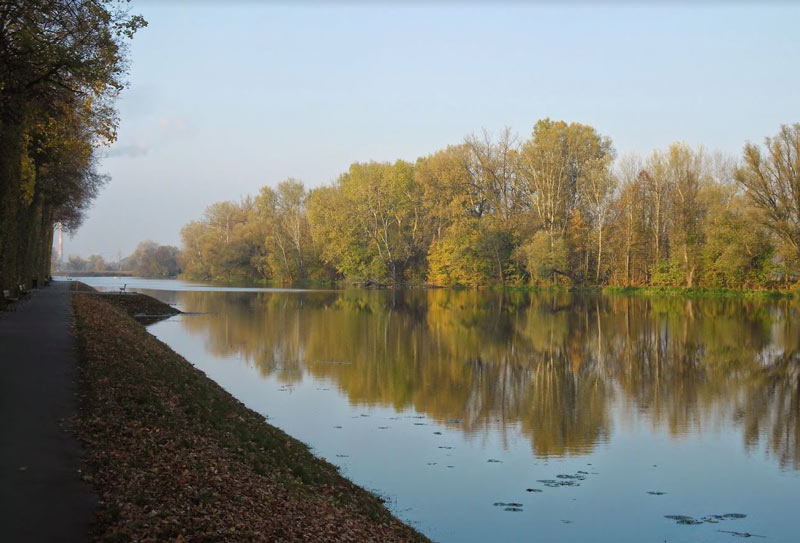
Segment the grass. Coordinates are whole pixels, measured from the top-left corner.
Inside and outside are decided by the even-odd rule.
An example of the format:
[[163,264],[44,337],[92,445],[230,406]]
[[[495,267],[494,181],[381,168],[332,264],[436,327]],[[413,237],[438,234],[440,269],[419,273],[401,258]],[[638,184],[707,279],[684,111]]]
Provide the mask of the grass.
[[691,299],[741,299],[764,300],[792,299],[800,296],[800,291],[784,289],[737,289],[670,287],[633,286],[572,286],[554,285],[548,286],[525,285],[500,287],[505,291],[558,293],[567,292],[579,294],[601,294],[617,296],[640,297],[679,297]]
[[798,291],[792,290],[777,290],[765,289],[761,290],[749,289],[720,289],[673,287],[605,287],[601,289],[604,294],[628,296],[655,297],[681,297],[693,299],[742,299],[765,300],[790,299],[798,296]]

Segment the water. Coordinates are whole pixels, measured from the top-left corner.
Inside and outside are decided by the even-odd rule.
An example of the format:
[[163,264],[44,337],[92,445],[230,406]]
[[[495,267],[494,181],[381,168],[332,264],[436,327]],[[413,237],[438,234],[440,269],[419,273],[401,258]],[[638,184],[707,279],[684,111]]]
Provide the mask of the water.
[[437,541],[728,541],[751,533],[775,541],[798,541],[800,490],[800,312],[797,302],[651,300],[594,296],[506,294],[466,291],[296,291],[276,289],[225,289],[176,281],[87,278],[83,281],[112,290],[124,283],[197,315],[178,316],[148,329],[250,407],[336,465],[353,481],[386,497],[393,512]]

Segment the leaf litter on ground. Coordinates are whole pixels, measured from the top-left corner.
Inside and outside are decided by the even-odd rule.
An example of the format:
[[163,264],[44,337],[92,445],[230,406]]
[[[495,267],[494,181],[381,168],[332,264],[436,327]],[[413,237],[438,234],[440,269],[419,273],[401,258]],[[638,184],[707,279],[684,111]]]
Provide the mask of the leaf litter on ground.
[[264,417],[246,407],[122,312],[108,303],[124,297],[77,293],[72,300],[81,363],[79,370],[80,413],[73,423],[86,451],[84,477],[93,485],[99,501],[91,536],[98,541],[371,541],[428,541],[424,536],[391,515],[380,499],[341,476],[335,466],[312,455],[307,446],[267,423]]

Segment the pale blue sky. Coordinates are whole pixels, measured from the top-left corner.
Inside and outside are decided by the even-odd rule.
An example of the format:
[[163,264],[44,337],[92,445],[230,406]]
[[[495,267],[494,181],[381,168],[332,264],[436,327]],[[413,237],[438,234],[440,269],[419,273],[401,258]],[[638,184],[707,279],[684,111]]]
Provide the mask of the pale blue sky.
[[169,4],[133,0],[134,8],[150,21],[131,44],[130,86],[119,102],[121,121],[118,141],[100,165],[112,177],[74,239],[65,239],[65,254],[100,253],[110,259],[129,254],[142,238],[179,245],[179,229],[215,201],[240,198],[292,175],[312,187],[331,182],[354,161],[416,159],[484,128],[494,132],[508,126],[525,138],[537,119],[548,117],[591,124],[613,140],[618,153],[646,153],[678,140],[737,155],[746,140],[760,142],[783,124],[800,121],[800,6],[783,3],[766,6],[709,4],[699,8],[667,3],[652,7],[617,4],[569,6],[443,2],[430,7],[419,4],[243,4],[174,2]]

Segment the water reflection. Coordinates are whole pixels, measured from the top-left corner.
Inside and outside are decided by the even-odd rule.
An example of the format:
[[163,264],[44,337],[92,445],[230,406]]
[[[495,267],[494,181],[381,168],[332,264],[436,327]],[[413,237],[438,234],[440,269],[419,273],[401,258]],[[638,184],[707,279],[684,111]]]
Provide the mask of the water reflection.
[[[561,457],[587,453],[610,436],[613,424],[644,417],[657,429],[667,429],[674,437],[729,427],[737,428],[748,451],[765,444],[771,456],[784,468],[800,469],[800,318],[796,302],[759,303],[734,300],[654,300],[614,297],[439,290],[394,292],[352,290],[302,293],[180,292],[175,295],[186,311],[208,313],[206,317],[182,319],[183,326],[206,342],[206,349],[216,356],[238,355],[255,364],[263,375],[273,375],[288,384],[302,380],[305,373],[332,381],[353,403],[415,409],[433,418],[477,437],[490,428],[524,433],[536,455]],[[612,405],[624,405],[623,412],[614,412]]]

